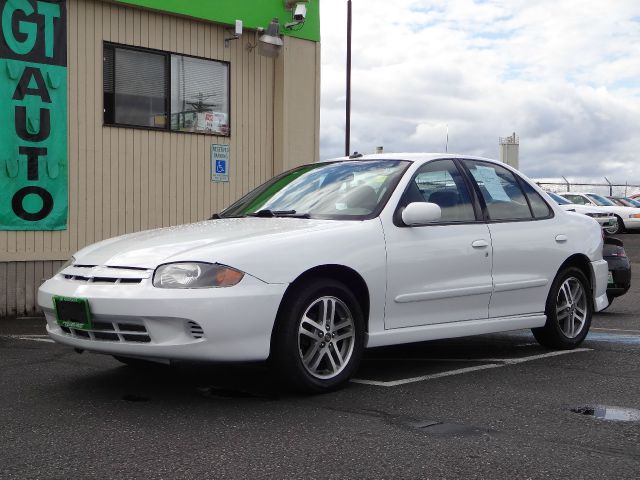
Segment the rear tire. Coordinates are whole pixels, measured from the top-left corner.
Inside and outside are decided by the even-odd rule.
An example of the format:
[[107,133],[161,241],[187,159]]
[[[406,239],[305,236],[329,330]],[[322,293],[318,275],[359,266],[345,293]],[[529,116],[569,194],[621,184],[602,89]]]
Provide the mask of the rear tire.
[[592,319],[593,309],[591,289],[588,280],[582,271],[574,267],[570,267],[560,271],[554,280],[547,299],[545,311],[547,318],[545,326],[532,329],[532,333],[538,342],[543,346],[550,349],[573,349],[580,345],[588,333]]
[[310,393],[322,393],[342,388],[358,368],[364,348],[364,321],[361,307],[353,294],[344,284],[329,278],[317,278],[294,288],[288,295],[280,309],[272,337],[270,362],[273,368],[286,385],[300,391]]

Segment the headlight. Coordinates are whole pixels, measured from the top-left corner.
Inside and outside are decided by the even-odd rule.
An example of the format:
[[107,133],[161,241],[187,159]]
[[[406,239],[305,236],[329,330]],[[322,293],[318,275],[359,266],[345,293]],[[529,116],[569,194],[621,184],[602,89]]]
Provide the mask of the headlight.
[[192,262],[184,263],[175,263],[160,265],[155,271],[153,278],[153,286],[160,288],[204,288],[227,287],[235,285],[240,282],[244,275],[242,272],[224,265]]
[[57,274],[58,274],[68,267],[74,264],[75,262],[75,257],[72,256],[69,260],[68,260],[60,267],[56,273]]

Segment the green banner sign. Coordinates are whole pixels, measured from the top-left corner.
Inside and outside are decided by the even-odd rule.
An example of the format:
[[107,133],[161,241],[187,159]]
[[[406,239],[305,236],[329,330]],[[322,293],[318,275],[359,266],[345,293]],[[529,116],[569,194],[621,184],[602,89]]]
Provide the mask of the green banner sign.
[[64,230],[67,226],[68,197],[67,192],[67,81],[66,0],[0,0],[0,216],[0,230]]

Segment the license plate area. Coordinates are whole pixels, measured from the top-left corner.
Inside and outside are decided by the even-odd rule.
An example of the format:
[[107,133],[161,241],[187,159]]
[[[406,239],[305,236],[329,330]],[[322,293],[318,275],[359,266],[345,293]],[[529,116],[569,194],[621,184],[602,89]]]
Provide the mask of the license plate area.
[[88,300],[83,298],[76,298],[55,296],[53,299],[54,307],[56,314],[57,323],[61,326],[69,328],[80,329],[86,330],[91,329],[93,325]]

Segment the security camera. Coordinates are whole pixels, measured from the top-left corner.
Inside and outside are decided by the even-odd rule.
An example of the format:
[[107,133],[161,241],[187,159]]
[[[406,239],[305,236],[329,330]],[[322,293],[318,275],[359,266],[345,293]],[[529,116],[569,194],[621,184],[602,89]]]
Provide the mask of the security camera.
[[296,4],[295,9],[293,15],[293,19],[296,21],[301,22],[305,20],[307,13],[307,8],[305,4],[303,3],[300,3]]

